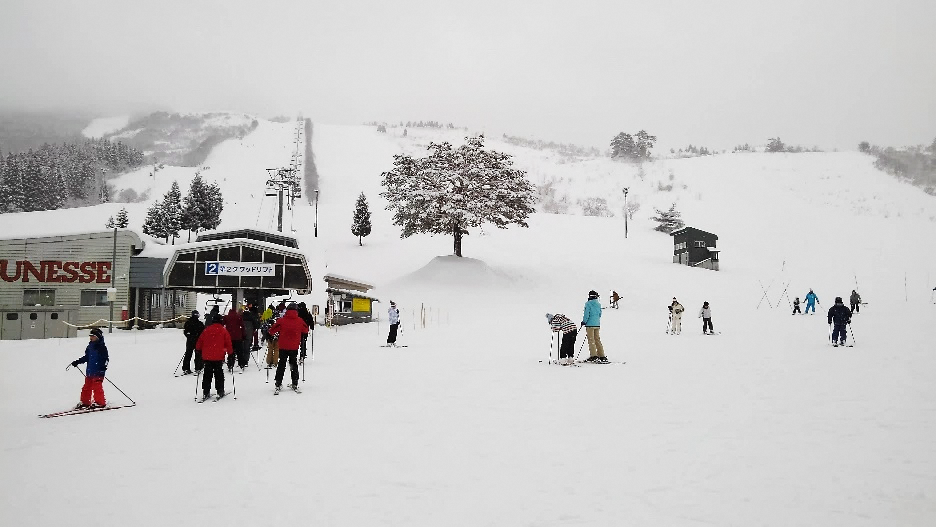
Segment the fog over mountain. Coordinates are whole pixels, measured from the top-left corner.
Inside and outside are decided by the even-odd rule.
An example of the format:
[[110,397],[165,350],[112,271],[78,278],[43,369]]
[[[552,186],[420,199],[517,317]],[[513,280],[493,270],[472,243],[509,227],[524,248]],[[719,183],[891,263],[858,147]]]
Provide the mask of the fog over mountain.
[[922,0],[789,2],[755,5],[745,1],[638,3],[483,0],[466,4],[423,1],[267,2],[262,7],[243,1],[34,2],[5,0],[0,21],[0,105],[5,110],[55,109],[112,115],[157,110],[241,111],[267,115],[301,112],[316,121],[353,124],[366,121],[426,119],[605,148],[616,132],[645,129],[658,136],[663,149],[701,143],[718,149],[779,136],[790,143],[853,150],[858,141],[895,145],[927,143],[936,135],[936,71],[929,58],[936,42],[928,23],[936,17],[936,3]]

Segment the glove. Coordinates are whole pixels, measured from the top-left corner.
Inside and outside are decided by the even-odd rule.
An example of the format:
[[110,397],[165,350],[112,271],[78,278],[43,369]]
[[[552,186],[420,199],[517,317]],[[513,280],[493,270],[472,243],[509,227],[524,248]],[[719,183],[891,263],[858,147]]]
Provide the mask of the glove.
[[70,363],[72,367],[77,367],[78,363],[77,359],[76,361],[74,361]]

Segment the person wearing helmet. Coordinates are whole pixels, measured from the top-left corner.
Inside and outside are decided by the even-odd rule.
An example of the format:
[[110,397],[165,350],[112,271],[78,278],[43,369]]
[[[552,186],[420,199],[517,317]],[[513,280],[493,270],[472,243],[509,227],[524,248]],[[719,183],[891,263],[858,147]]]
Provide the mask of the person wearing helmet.
[[845,306],[841,297],[835,297],[835,304],[828,310],[828,322],[830,325],[834,324],[831,336],[833,346],[845,345],[846,339],[846,325],[851,322],[851,311]]
[[806,302],[806,306],[804,314],[809,313],[811,307],[813,314],[815,314],[815,306],[818,301],[817,295],[810,288],[809,293],[806,294],[805,298]]
[[[183,375],[192,374],[191,365],[191,361],[198,339],[205,327],[199,318],[199,311],[193,310],[189,318],[184,325],[183,332],[186,338],[186,348],[183,360]],[[200,352],[195,352],[194,357],[195,370],[200,371],[203,367],[202,357]]]
[[588,299],[585,304],[581,327],[585,327],[589,350],[589,357],[586,362],[605,364],[609,362],[605,354],[600,338],[600,320],[602,312],[602,308],[598,299],[599,295],[594,289],[588,292]]

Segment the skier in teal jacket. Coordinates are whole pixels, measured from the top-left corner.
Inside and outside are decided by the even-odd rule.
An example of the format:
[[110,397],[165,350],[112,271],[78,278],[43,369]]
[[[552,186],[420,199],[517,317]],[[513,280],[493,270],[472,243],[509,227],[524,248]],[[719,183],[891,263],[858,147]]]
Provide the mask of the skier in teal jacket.
[[804,314],[809,312],[811,307],[814,315],[815,313],[815,305],[817,301],[818,303],[818,298],[811,288],[808,293],[805,297],[806,302],[806,306]]
[[588,295],[588,299],[584,307],[583,319],[581,325],[586,328],[586,337],[588,342],[590,355],[586,362],[601,363],[608,363],[600,338],[599,332],[600,328],[600,320],[602,312],[602,308],[598,299],[599,295],[596,291],[591,290]]

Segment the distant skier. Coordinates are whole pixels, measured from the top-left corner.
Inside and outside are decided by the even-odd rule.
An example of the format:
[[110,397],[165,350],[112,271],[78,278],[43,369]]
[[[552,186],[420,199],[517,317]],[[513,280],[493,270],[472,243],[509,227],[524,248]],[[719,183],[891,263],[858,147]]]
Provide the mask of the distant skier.
[[858,313],[861,302],[860,295],[855,291],[857,290],[852,290],[850,297],[850,309],[851,313]]
[[290,386],[293,390],[298,390],[299,374],[297,356],[303,334],[308,334],[309,328],[299,316],[297,307],[292,304],[286,309],[284,316],[271,327],[270,334],[278,339],[279,345],[279,358],[275,378],[275,393],[279,393],[284,375],[287,362],[289,363],[292,382]]
[[600,339],[600,321],[602,310],[599,300],[599,295],[596,291],[592,290],[588,294],[588,299],[585,304],[581,326],[586,328],[586,336],[588,343],[590,355],[586,362],[605,364],[609,362],[605,355],[604,349]]
[[801,310],[800,309],[800,300],[797,296],[793,302],[793,315],[798,314],[796,313],[803,314]]
[[[189,318],[184,325],[183,329],[183,333],[186,337],[186,350],[183,359],[183,374],[186,375],[193,373],[190,367],[193,354],[197,341],[205,326],[199,318],[199,311],[193,310]],[[203,368],[201,353],[196,353],[194,358],[195,370],[199,371]]]
[[390,326],[387,341],[387,346],[396,347],[396,342],[397,334],[400,323],[400,316],[399,311],[395,302],[391,300],[388,310],[388,318]]
[[805,297],[806,303],[805,313],[809,313],[811,307],[814,315],[815,313],[815,304],[819,301],[817,296],[811,288]]
[[80,395],[80,401],[75,409],[96,408],[106,407],[106,402],[103,387],[103,382],[109,362],[109,357],[102,331],[98,328],[93,328],[89,335],[89,342],[82,357],[69,364],[74,367],[80,364],[87,363],[84,383]]
[[700,308],[699,316],[703,321],[703,334],[707,334],[709,332],[714,335],[713,325],[711,319],[712,315],[710,306],[708,301],[703,303],[701,310]]
[[670,313],[670,334],[681,334],[681,316],[684,311],[684,307],[679,303],[674,296],[672,303],[668,306]]
[[204,368],[204,377],[202,382],[203,400],[209,399],[212,379],[214,379],[218,397],[224,397],[225,393],[224,386],[224,358],[234,353],[233,345],[230,334],[223,325],[221,317],[212,317],[211,321],[201,334],[196,344],[196,353],[200,352],[203,360]]
[[828,310],[828,323],[834,325],[831,337],[834,346],[845,345],[846,339],[846,325],[851,322],[851,313],[849,309],[845,307],[841,297],[835,297],[835,305]]
[[569,318],[562,314],[554,314],[547,313],[546,317],[552,331],[557,333],[561,331],[563,335],[561,340],[558,363],[564,365],[569,365],[574,363],[574,345],[577,338],[577,328]]
[[615,309],[619,309],[619,307],[618,303],[621,297],[619,295],[616,291],[612,291],[611,300],[611,306]]
[[230,373],[233,373],[235,357],[242,371],[246,368],[249,354],[245,352],[243,342],[245,334],[245,329],[243,319],[240,313],[232,307],[227,316],[224,317],[224,325],[231,337],[233,348],[235,353],[228,358],[228,368]]

